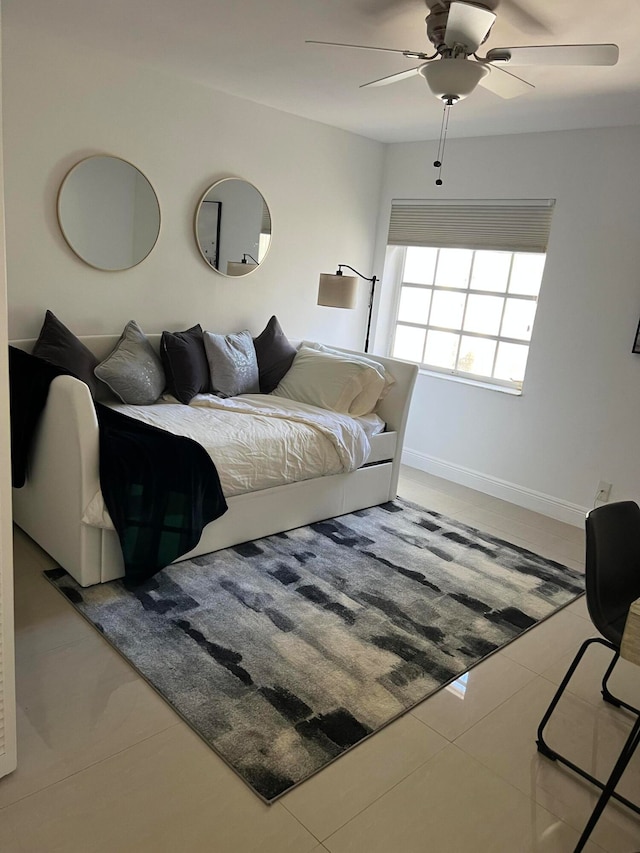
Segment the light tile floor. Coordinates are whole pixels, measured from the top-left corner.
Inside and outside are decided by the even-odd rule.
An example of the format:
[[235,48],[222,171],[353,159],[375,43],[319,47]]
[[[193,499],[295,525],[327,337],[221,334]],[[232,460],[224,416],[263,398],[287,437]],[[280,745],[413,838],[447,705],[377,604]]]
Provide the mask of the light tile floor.
[[[265,806],[40,576],[53,561],[18,530],[15,545],[19,768],[0,782],[0,850],[5,853],[251,853],[559,853],[572,851],[596,798],[586,784],[536,753],[535,734],[540,717],[579,643],[595,633],[581,599],[470,671],[465,690],[443,689],[273,805]],[[581,570],[583,564],[583,531],[463,487],[405,467],[399,494]],[[549,730],[549,740],[600,775],[606,775],[632,722],[630,716],[604,705],[598,692],[604,654],[597,647],[580,671]],[[640,850],[640,819],[610,804],[593,834],[586,853],[635,853]],[[621,665],[613,683],[621,696],[640,703],[640,668]],[[640,757],[637,753],[620,786],[626,795],[640,800]]]

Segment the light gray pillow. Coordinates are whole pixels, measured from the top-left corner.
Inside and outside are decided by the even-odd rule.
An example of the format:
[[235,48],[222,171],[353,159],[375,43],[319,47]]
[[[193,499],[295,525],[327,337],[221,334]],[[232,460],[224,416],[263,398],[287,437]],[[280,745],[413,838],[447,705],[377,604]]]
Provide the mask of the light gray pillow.
[[203,336],[205,350],[209,366],[212,392],[221,397],[228,397],[250,393],[259,393],[259,374],[256,354],[252,337],[249,331],[225,335],[204,331]]
[[105,383],[124,403],[135,405],[148,405],[153,403],[160,397],[165,387],[165,374],[159,357],[155,352],[139,325],[134,321],[130,321],[126,326],[118,342],[110,355],[94,369],[94,374]]

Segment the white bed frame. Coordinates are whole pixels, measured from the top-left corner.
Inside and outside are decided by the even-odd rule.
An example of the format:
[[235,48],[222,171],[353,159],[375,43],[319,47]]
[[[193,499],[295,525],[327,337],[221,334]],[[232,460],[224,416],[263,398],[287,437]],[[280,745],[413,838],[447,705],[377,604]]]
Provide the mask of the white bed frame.
[[[88,526],[81,521],[85,509],[99,488],[99,438],[97,419],[88,386],[71,376],[58,376],[51,384],[47,404],[40,421],[30,455],[27,482],[23,488],[13,490],[14,521],[83,586],[105,582],[124,576],[124,566],[116,531]],[[371,439],[372,450],[365,466],[353,472],[321,477],[231,497],[225,514],[205,527],[197,547],[179,559],[182,560],[392,500],[396,494],[404,435],[417,367],[406,362],[374,356],[376,360],[384,364],[396,380],[376,410],[387,426],[387,431]],[[81,337],[82,341],[101,361],[112,351],[120,336]],[[10,342],[13,346],[31,352],[35,339]],[[150,341],[157,350],[161,335],[148,335]]]

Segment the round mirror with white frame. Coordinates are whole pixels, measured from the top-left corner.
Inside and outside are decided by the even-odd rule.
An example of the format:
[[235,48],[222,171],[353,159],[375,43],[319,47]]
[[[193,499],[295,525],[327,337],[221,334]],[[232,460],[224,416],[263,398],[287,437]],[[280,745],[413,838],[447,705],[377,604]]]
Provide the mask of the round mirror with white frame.
[[134,165],[120,158],[107,155],[96,155],[78,162],[67,174],[60,187],[57,204],[58,220],[63,236],[74,253],[90,266],[104,271],[120,271],[136,266],[151,252],[157,240],[160,229],[160,207],[154,190],[147,178]]
[[253,184],[238,178],[225,178],[208,187],[198,203],[195,218],[195,236],[200,253],[209,267],[226,276],[242,276],[253,272],[263,261],[269,249],[271,238],[271,214],[264,198]]

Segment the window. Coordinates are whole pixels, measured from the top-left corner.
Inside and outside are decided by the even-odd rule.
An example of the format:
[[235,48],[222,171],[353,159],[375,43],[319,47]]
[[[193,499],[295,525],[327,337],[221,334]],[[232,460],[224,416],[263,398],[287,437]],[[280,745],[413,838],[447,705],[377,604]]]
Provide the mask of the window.
[[392,350],[394,357],[416,362],[426,368],[519,388],[523,381],[545,259],[544,254],[427,247],[406,247]]
[[[421,367],[447,375],[463,377],[500,387],[518,390],[522,388],[546,256],[545,251],[553,203],[547,202],[529,206],[512,202],[427,204],[405,202],[392,208],[390,243],[400,248],[396,311],[391,349],[392,356],[418,363]],[[527,221],[529,209],[534,211],[531,221]]]

